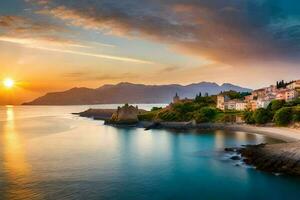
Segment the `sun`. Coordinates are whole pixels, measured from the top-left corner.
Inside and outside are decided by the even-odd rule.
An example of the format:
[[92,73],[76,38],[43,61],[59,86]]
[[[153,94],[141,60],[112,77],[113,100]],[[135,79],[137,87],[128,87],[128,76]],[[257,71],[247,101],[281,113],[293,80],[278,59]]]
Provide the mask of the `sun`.
[[15,85],[15,81],[14,80],[10,78],[7,78],[3,80],[3,83],[4,87],[9,89],[13,87]]

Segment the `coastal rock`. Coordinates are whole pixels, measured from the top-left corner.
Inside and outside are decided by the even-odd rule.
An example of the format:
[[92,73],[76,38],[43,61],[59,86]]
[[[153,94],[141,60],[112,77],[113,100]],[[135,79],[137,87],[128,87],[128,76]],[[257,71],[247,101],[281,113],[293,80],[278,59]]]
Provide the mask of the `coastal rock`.
[[234,160],[240,160],[242,158],[240,156],[236,155],[234,156],[233,156],[229,159]]
[[139,120],[138,119],[138,114],[140,114],[140,112],[137,106],[135,107],[131,105],[126,104],[122,107],[118,107],[118,109],[113,114],[111,118],[111,119],[106,122],[108,124],[114,124],[119,125],[117,124],[122,124],[126,125],[137,124]]
[[245,158],[244,161],[246,164],[253,165],[259,170],[271,172],[276,173],[280,173],[292,175],[300,175],[300,142],[295,142],[293,143],[286,143],[267,145],[257,145],[247,146],[244,148],[240,149],[241,156]]
[[162,126],[160,122],[154,122],[149,125],[145,127],[145,130],[147,130],[161,128]]
[[227,152],[237,152],[237,148],[225,148],[224,150]]
[[110,119],[114,112],[115,114],[116,110],[117,109],[88,109],[88,110],[78,113],[72,113],[78,115],[82,117],[86,117],[100,120],[105,120]]

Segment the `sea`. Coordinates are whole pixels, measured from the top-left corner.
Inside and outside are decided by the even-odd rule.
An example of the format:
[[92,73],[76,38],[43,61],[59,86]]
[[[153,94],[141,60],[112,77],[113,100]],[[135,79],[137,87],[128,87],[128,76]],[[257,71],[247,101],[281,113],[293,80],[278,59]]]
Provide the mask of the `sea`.
[[[103,200],[177,200],[200,199],[204,200],[263,199],[286,199],[293,200],[300,199],[300,178],[258,171],[254,167],[245,165],[242,161],[229,159],[234,155],[225,152],[224,147],[238,147],[249,144],[272,143],[277,143],[281,141],[257,134],[221,130],[215,131],[184,131],[162,130],[145,130],[141,128],[118,128],[104,125],[103,121],[98,121],[73,115],[71,113],[83,111],[89,108],[115,108],[119,105],[88,105],[84,106],[0,106],[0,200],[36,200],[40,199],[59,200]],[[146,104],[137,106],[148,110],[154,106],[158,107],[163,105],[154,105]]]

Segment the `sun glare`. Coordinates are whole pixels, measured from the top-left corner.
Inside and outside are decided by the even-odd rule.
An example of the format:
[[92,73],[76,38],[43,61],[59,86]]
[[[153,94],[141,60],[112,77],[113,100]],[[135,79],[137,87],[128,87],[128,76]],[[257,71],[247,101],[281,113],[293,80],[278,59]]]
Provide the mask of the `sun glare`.
[[15,82],[14,80],[10,78],[7,78],[3,80],[3,84],[5,88],[12,88],[14,86]]

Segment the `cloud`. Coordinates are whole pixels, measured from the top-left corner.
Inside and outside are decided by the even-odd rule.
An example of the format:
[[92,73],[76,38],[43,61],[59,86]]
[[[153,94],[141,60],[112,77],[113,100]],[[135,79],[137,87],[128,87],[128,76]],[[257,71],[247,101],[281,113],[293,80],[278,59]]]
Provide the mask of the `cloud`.
[[37,36],[43,34],[50,35],[54,35],[57,33],[67,32],[67,30],[64,26],[56,24],[52,24],[46,21],[36,21],[30,18],[22,16],[8,15],[4,16],[0,16],[0,28],[8,35],[16,35],[25,37],[32,36],[30,37]]
[[[135,63],[148,64],[154,64],[153,62],[145,60],[127,57],[104,54],[95,53],[91,53],[80,50],[75,50],[71,48],[90,48],[90,46],[85,45],[73,40],[60,36],[60,33],[64,32],[68,32],[68,30],[59,25],[58,25],[35,21],[29,18],[17,16],[0,16],[0,31],[2,30],[2,33],[0,32],[0,41],[4,42],[8,42],[22,45],[26,47],[31,48],[50,51],[77,55],[93,57],[118,61]],[[116,47],[109,44],[97,43],[99,45],[109,47]]]
[[24,45],[66,45],[76,47],[87,47],[79,43],[61,36],[62,33],[71,33],[64,26],[50,23],[46,21],[38,21],[27,17],[11,15],[7,15],[5,16],[0,16],[0,40],[3,41],[16,43]]
[[48,0],[43,3],[39,10],[40,13],[60,19],[73,26],[77,26],[89,29],[99,30],[107,34],[120,35],[130,37],[142,37],[153,40],[170,44],[176,50],[188,54],[207,58],[216,61],[232,64],[241,64],[254,62],[257,60],[275,59],[284,60],[299,60],[300,48],[299,37],[300,39],[300,19],[298,13],[294,11],[294,7],[299,7],[300,3],[295,1],[289,2],[288,6],[284,1],[262,0],[248,0],[240,1],[230,0],[226,1],[222,0],[164,0],[166,1],[126,0],[121,1],[113,0],[91,0],[87,2],[79,0]]
[[136,77],[136,74],[130,73],[112,74],[106,74],[97,72],[91,73],[79,71],[74,71],[76,72],[68,72],[61,75],[64,77],[70,79],[73,81],[106,81],[119,80],[117,81],[124,80],[134,78]]
[[[8,42],[23,45],[28,48],[38,49],[43,50],[62,53],[72,54],[76,55],[93,57],[97,58],[113,60],[118,61],[135,63],[146,64],[154,64],[156,63],[146,60],[138,59],[134,58],[118,56],[111,55],[105,54],[91,53],[82,51],[66,49],[64,48],[57,48],[48,46],[52,44],[52,41],[45,40],[29,39],[19,38],[1,37],[0,35],[0,41]],[[87,48],[88,47],[76,44],[68,43],[62,43],[68,46],[75,47]],[[56,44],[56,42],[53,43]]]
[[168,66],[159,71],[158,73],[167,73],[176,71],[181,69],[181,67],[172,65],[173,66]]
[[120,61],[125,62],[137,63],[144,64],[154,64],[156,63],[146,60],[136,59],[134,58],[117,56],[105,54],[90,53],[88,52],[78,51],[63,49],[52,48],[44,47],[32,46],[31,48],[39,49],[44,50],[58,52],[72,54],[84,56],[88,56],[92,57],[101,58],[112,60]]

